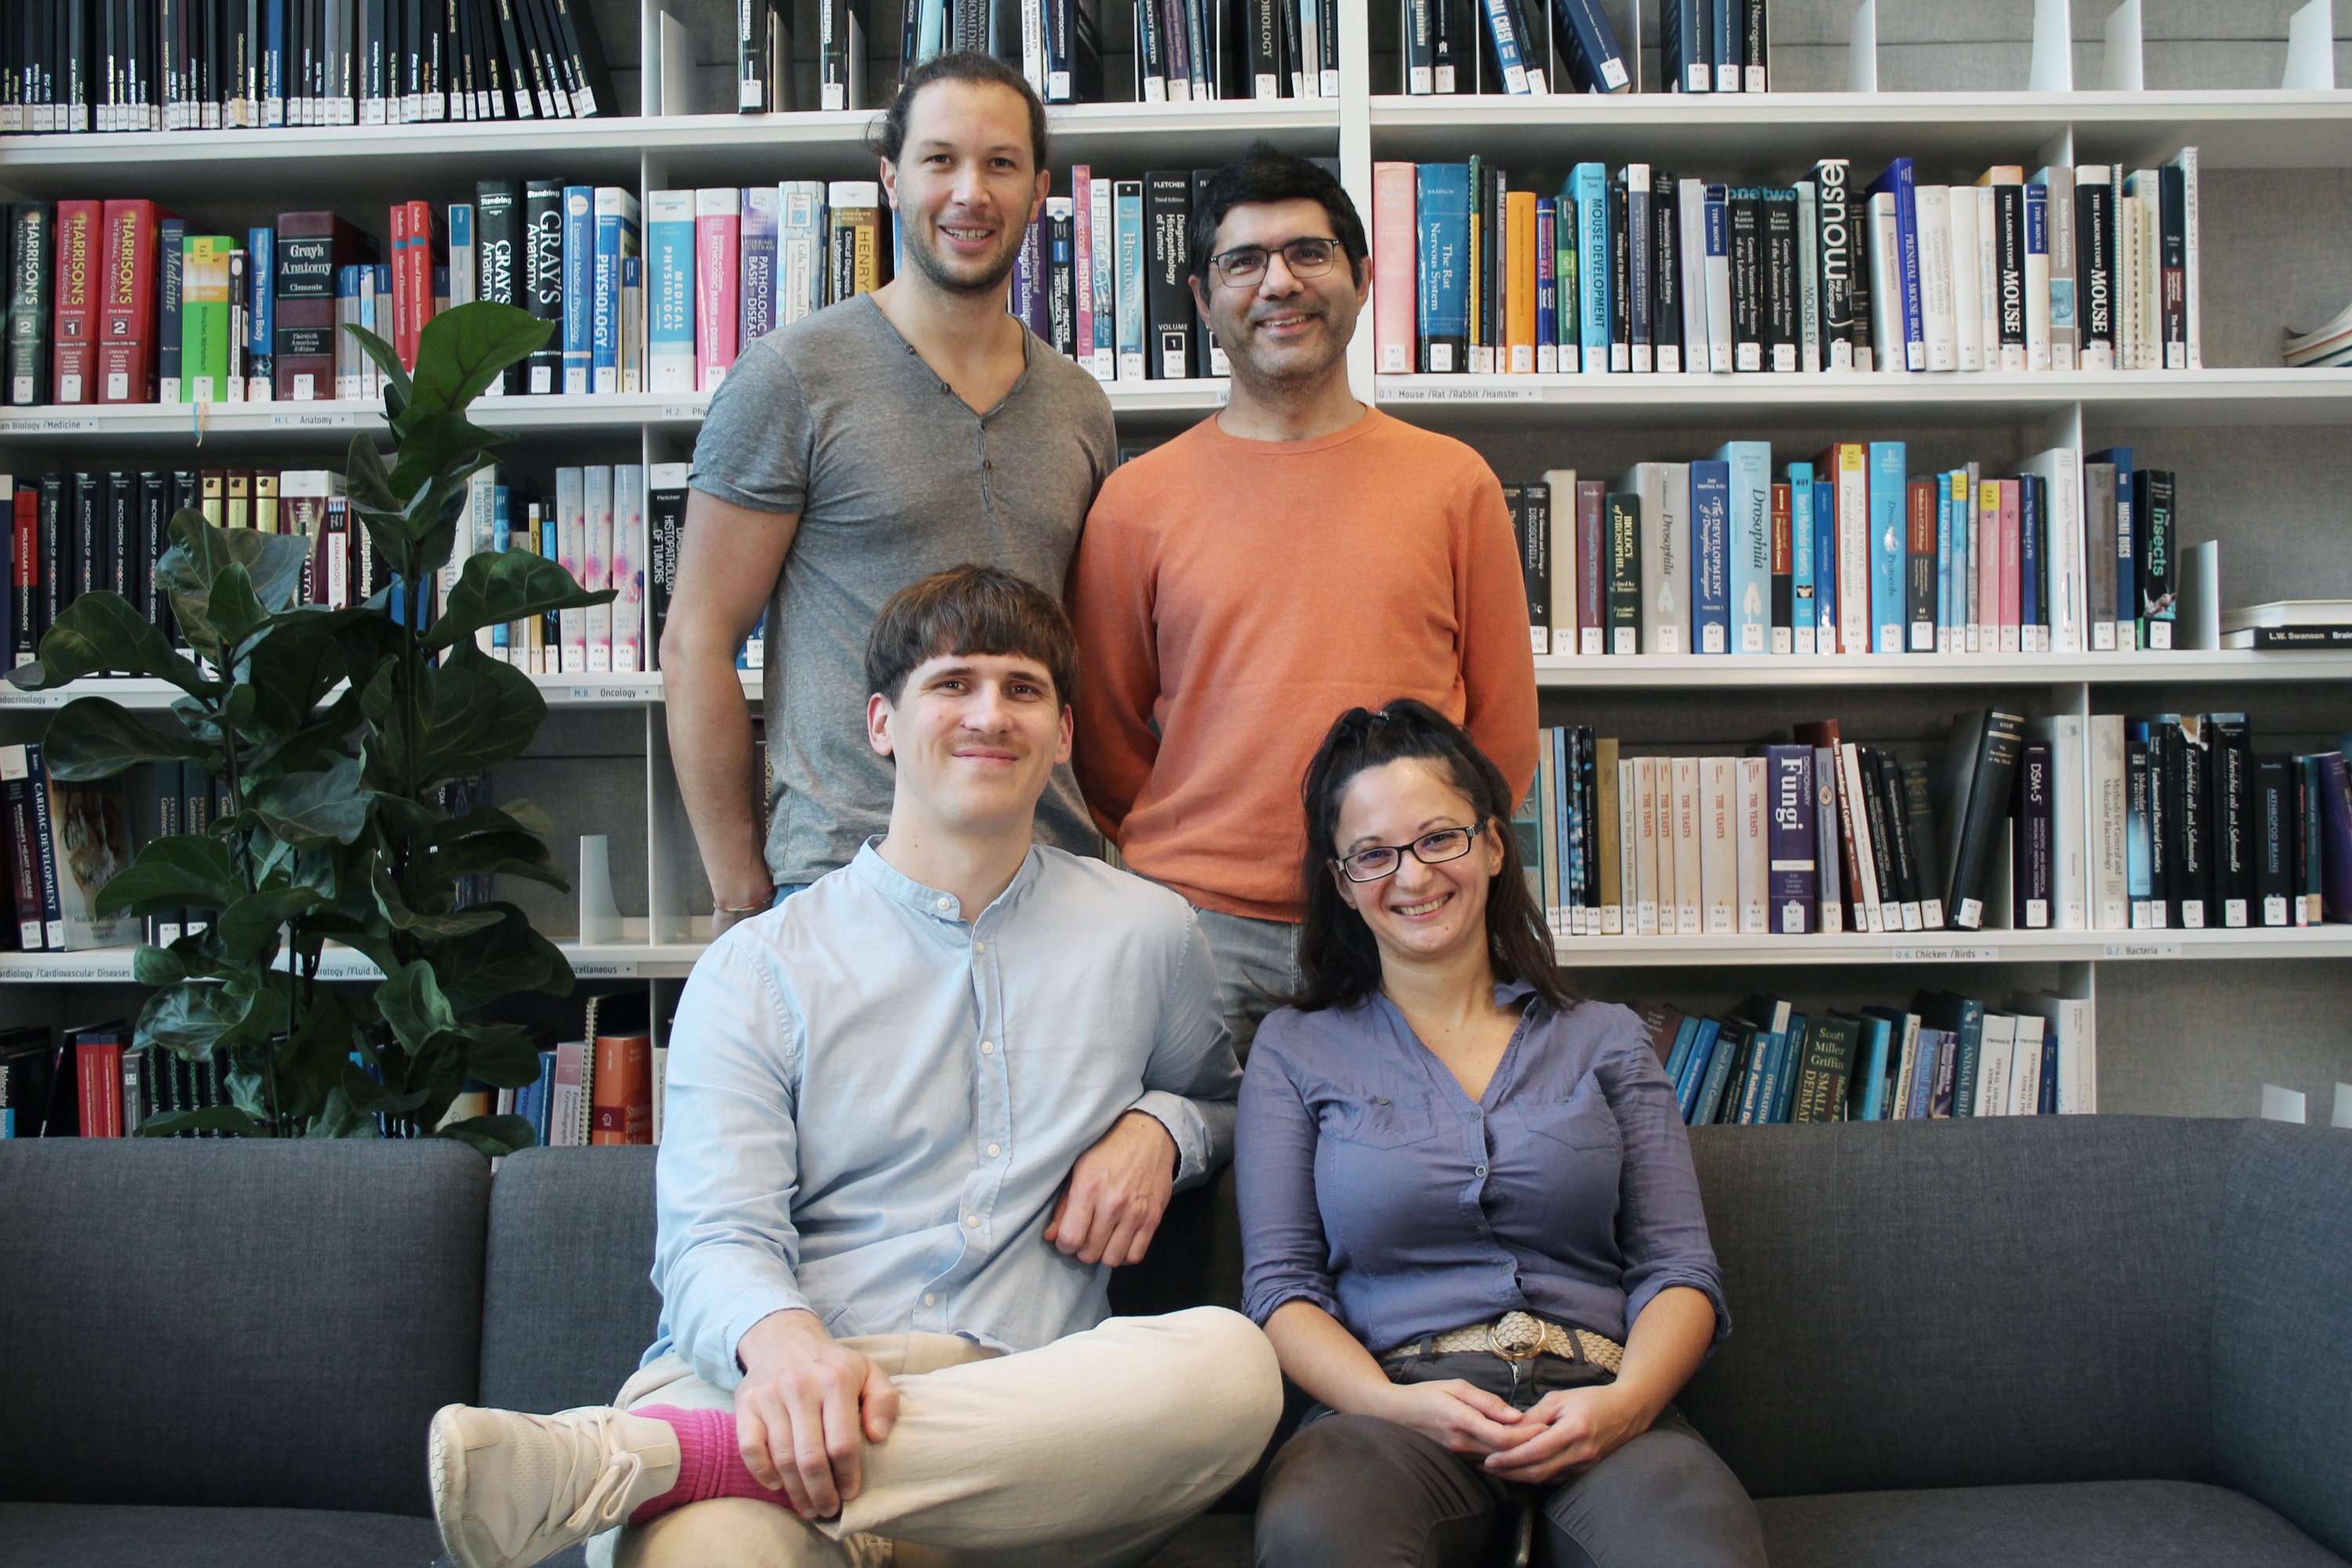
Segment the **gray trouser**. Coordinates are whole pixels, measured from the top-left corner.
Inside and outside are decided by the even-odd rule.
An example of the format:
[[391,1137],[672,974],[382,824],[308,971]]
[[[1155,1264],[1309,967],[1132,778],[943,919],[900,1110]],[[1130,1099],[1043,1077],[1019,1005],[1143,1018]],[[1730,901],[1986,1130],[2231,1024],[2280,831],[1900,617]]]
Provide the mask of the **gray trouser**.
[[[1545,1488],[1520,1488],[1489,1478],[1474,1461],[1407,1427],[1377,1417],[1335,1414],[1318,1405],[1269,1465],[1256,1517],[1255,1558],[1258,1568],[1468,1568],[1491,1562],[1511,1543],[1522,1501],[1537,1509],[1532,1563],[1552,1568],[1766,1568],[1757,1510],[1736,1477],[1673,1405],[1653,1426],[1586,1471]],[[1462,1378],[1526,1408],[1550,1390],[1607,1382],[1612,1373],[1548,1355],[1522,1364],[1516,1389],[1511,1364],[1484,1352],[1422,1356],[1391,1372],[1399,1383]]]
[[1299,986],[1296,953],[1298,924],[1238,916],[1194,907],[1216,968],[1220,1009],[1236,1051],[1244,1062],[1260,1022]]

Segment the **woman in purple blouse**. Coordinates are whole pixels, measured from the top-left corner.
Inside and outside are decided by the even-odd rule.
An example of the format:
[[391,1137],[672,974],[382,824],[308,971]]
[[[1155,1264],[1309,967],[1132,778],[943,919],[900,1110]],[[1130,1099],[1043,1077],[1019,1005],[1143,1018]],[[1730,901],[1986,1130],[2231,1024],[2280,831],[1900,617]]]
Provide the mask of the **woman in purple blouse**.
[[1562,984],[1514,845],[1505,780],[1460,728],[1418,700],[1342,715],[1309,766],[1300,996],[1265,1021],[1246,1068],[1236,1138],[1247,1310],[1273,1340],[1285,1373],[1318,1402],[1270,1466],[1256,1521],[1260,1568],[1468,1568],[1503,1552],[1566,1568],[1761,1568],[1765,1559],[1755,1510],[1737,1479],[1669,1403],[1729,1327],[1682,1122],[1648,1037],[1627,1008],[1573,999]]

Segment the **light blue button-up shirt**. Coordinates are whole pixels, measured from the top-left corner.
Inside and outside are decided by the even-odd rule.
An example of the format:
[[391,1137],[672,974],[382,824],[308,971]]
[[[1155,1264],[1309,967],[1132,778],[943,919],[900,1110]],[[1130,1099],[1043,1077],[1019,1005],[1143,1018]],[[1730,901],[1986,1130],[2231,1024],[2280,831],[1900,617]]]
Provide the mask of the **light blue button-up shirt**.
[[870,841],[848,865],[719,938],[694,968],[670,1030],[664,1139],[658,1154],[656,1283],[665,1306],[648,1361],[674,1350],[719,1387],[738,1384],[737,1342],[751,1326],[777,1310],[808,1309],[835,1337],[921,1331],[963,1335],[989,1347],[1020,1352],[1093,1326],[1107,1315],[1109,1268],[1067,1258],[1042,1237],[1070,1168],[1128,1110],[1143,1110],[1166,1126],[1179,1152],[1178,1185],[1198,1182],[1229,1154],[1241,1071],[1218,1015],[1210,952],[1181,897],[1100,862],[1035,846],[1005,891],[971,920],[954,897],[919,884],[887,865]]

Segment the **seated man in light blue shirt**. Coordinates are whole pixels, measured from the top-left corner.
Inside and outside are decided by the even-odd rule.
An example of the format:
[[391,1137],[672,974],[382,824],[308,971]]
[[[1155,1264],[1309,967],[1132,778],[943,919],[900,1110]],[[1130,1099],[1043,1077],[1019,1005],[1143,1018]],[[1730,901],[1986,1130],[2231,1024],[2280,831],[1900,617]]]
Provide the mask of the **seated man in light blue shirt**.
[[1172,1187],[1200,1181],[1228,1155],[1240,1071],[1220,1020],[1208,948],[1182,899],[1104,864],[1031,843],[1031,817],[1055,768],[1069,757],[1076,643],[1054,597],[1002,570],[964,566],[916,582],[884,607],[867,647],[867,738],[896,767],[889,828],[845,867],[720,938],[694,969],[671,1031],[654,1279],[664,1302],[657,1339],[613,1405],[541,1416],[449,1405],[432,1425],[431,1480],[444,1542],[464,1568],[520,1568],[588,1537],[593,1563],[771,1568],[887,1563],[1038,1568],[1137,1563],[1254,1465],[1280,1412],[1280,1384],[1270,1346],[1245,1318],[1207,1307],[1156,1319],[1106,1319],[1110,1268],[1142,1258]]

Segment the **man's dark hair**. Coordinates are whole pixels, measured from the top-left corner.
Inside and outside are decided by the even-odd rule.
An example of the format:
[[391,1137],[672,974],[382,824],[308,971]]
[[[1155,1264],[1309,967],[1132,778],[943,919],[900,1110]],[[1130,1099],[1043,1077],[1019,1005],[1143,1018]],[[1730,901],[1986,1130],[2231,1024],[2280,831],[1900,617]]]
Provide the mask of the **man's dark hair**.
[[1027,581],[1001,569],[966,563],[924,577],[898,592],[882,609],[869,637],[864,661],[868,690],[898,703],[908,675],[923,663],[941,656],[980,654],[1026,657],[1045,666],[1058,707],[1073,704],[1079,674],[1076,637],[1060,601]]
[[904,78],[890,105],[868,130],[868,150],[896,165],[901,158],[912,103],[921,89],[943,80],[1001,86],[1020,95],[1026,108],[1036,172],[1047,168],[1049,147],[1045,109],[1038,95],[1019,68],[992,56],[971,51],[955,51],[941,54],[916,68]]
[[1316,163],[1282,152],[1261,140],[1237,159],[1216,170],[1203,185],[1194,204],[1189,237],[1192,272],[1208,285],[1208,265],[1223,219],[1235,205],[1299,200],[1314,200],[1325,207],[1333,235],[1349,258],[1353,281],[1361,285],[1368,251],[1365,232],[1358,212],[1338,178]]
[[1380,987],[1382,968],[1375,939],[1363,918],[1342,900],[1334,879],[1339,816],[1347,788],[1360,773],[1400,759],[1417,758],[1434,763],[1503,848],[1501,868],[1490,880],[1485,919],[1489,955],[1497,981],[1524,980],[1554,1006],[1567,1006],[1574,998],[1559,977],[1547,925],[1528,884],[1511,819],[1516,806],[1501,772],[1462,728],[1418,700],[1398,699],[1378,711],[1352,708],[1335,721],[1307,769],[1302,790],[1307,836],[1303,871],[1305,913],[1297,948],[1302,987],[1288,1002],[1305,1011],[1356,1005]]

